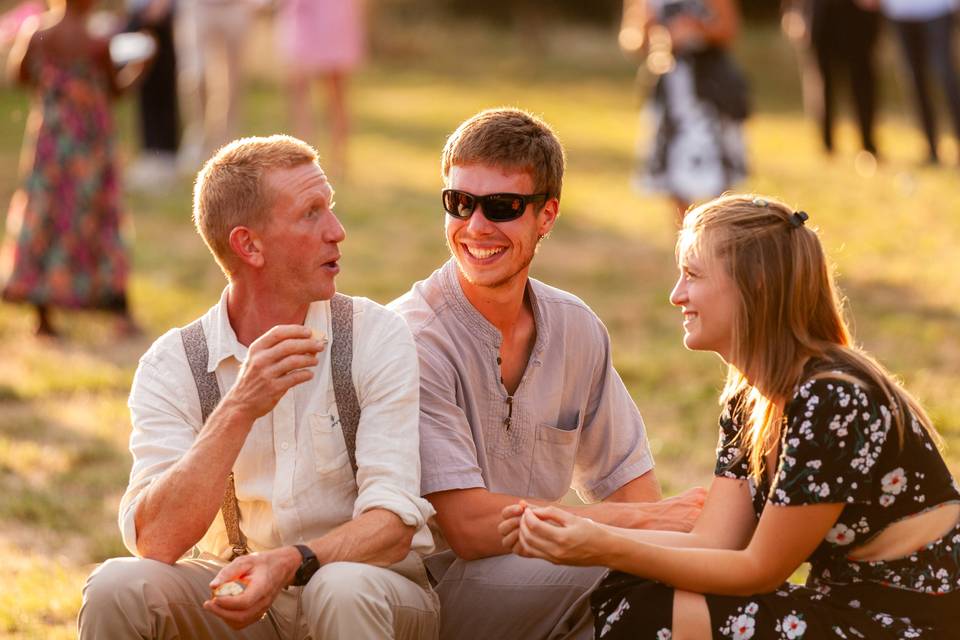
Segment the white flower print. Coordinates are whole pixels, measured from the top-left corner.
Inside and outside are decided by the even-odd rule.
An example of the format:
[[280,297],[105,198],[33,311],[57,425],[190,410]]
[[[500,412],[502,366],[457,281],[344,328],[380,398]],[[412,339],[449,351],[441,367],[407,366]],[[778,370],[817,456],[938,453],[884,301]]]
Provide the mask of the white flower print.
[[749,602],[744,609],[745,613],[752,616],[757,614],[759,608],[756,602]]
[[671,640],[672,636],[671,629],[663,628],[657,631],[657,640]]
[[887,494],[882,494],[879,499],[879,504],[884,507],[887,507],[894,503],[895,499],[893,495]]
[[837,545],[844,546],[852,543],[856,537],[855,531],[842,523],[838,523],[826,534],[826,540]]
[[898,467],[882,477],[881,482],[883,492],[888,494],[899,495],[906,485],[906,477],[903,467]]
[[600,637],[602,637],[612,629],[612,624],[617,622],[621,617],[623,613],[630,608],[629,602],[624,597],[615,610],[608,616],[607,616],[605,624],[600,633]]
[[746,614],[740,614],[734,621],[732,626],[733,636],[733,640],[748,640],[753,637],[755,630],[755,622],[754,618]]
[[804,620],[793,613],[791,613],[784,618],[782,622],[782,628],[783,632],[789,640],[794,640],[803,636],[807,626]]

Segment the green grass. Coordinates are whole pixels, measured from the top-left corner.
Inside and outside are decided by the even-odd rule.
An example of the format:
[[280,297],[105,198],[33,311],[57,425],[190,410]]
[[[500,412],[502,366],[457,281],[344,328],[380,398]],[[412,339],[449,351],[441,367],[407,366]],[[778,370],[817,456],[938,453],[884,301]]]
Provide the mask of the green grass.
[[[538,112],[554,125],[568,148],[569,162],[560,223],[535,260],[534,275],[583,297],[606,322],[614,343],[615,363],[642,410],[658,463],[657,472],[668,494],[710,479],[715,441],[716,397],[724,373],[717,357],[683,350],[679,314],[666,300],[674,280],[672,215],[666,200],[634,194],[627,181],[638,131],[635,67],[618,54],[613,34],[565,28],[545,31],[546,39],[534,47],[521,34],[468,25],[454,32],[434,24],[390,23],[378,22],[376,57],[353,84],[354,131],[349,179],[337,185],[338,212],[348,231],[339,289],[386,303],[444,261],[438,158],[445,137],[461,120],[484,107],[511,103]],[[190,225],[190,180],[159,196],[129,195],[125,202],[134,222],[134,270],[131,292],[134,310],[150,338],[117,343],[104,315],[59,313],[55,318],[69,336],[60,346],[32,341],[27,308],[0,305],[0,557],[7,577],[0,589],[0,638],[71,637],[83,579],[96,561],[122,553],[115,513],[128,471],[126,395],[137,359],[152,339],[170,327],[185,324],[216,301],[223,279]],[[960,254],[954,249],[960,226],[956,168],[918,169],[923,143],[909,121],[886,112],[878,135],[885,160],[871,176],[854,170],[855,136],[849,123],[838,131],[840,151],[831,159],[820,154],[813,126],[800,113],[794,54],[773,29],[749,27],[739,50],[756,87],[758,112],[747,127],[753,174],[740,188],[776,195],[808,211],[834,261],[855,317],[859,341],[897,373],[929,409],[947,439],[950,468],[960,472]],[[243,132],[272,133],[286,129],[286,112],[263,29],[251,47],[251,75]],[[9,88],[0,91],[0,197],[13,193],[26,107],[25,96]],[[131,139],[128,102],[118,112],[125,141]],[[897,98],[896,84],[888,84],[887,93]],[[956,149],[945,140],[949,159]]]

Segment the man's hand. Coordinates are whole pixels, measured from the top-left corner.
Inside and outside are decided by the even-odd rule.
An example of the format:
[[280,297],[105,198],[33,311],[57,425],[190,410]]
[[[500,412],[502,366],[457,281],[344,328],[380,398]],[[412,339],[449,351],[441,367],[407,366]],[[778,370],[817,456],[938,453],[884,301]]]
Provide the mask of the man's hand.
[[311,379],[315,373],[307,369],[318,364],[317,354],[325,349],[325,343],[312,337],[311,330],[301,325],[279,325],[270,329],[250,345],[247,359],[242,366],[236,383],[223,399],[253,421],[270,412],[289,389]]
[[279,591],[291,582],[302,557],[294,547],[282,547],[268,552],[256,553],[239,557],[222,569],[210,584],[212,590],[223,584],[241,578],[246,582],[246,587],[242,594],[234,596],[222,596],[212,597],[203,604],[204,608],[222,619],[231,627],[238,630],[256,622],[262,618],[273,603]]
[[501,514],[502,520],[498,527],[498,531],[502,538],[502,544],[504,548],[514,550],[517,544],[519,535],[520,522],[524,512],[529,507],[525,500],[521,500],[516,504],[509,505],[502,510]]
[[633,503],[604,503],[605,507],[619,511],[611,521],[617,525],[626,528],[689,532],[697,521],[702,510],[707,493],[706,488],[694,487],[681,494],[655,502]]

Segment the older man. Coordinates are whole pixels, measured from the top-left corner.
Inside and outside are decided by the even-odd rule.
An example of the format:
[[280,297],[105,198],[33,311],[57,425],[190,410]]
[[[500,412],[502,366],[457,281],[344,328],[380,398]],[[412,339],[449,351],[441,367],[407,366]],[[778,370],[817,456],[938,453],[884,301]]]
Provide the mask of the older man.
[[[241,139],[221,149],[198,174],[193,214],[199,231],[230,282],[216,305],[194,324],[162,335],[140,361],[130,396],[133,469],[119,510],[124,544],[137,558],[112,559],[100,566],[88,579],[79,620],[81,638],[181,638],[232,637],[265,638],[429,638],[437,635],[438,605],[416,551],[432,550],[432,538],[425,524],[434,509],[419,496],[417,357],[410,333],[400,316],[368,300],[334,294],[344,230],[333,211],[333,191],[310,146],[287,136]],[[243,590],[237,595],[210,595],[227,582]]]

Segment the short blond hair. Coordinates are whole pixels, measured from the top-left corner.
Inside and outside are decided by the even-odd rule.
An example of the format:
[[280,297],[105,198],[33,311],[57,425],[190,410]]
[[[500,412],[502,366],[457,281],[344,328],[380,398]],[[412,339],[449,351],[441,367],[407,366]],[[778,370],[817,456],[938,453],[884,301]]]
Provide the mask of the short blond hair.
[[273,203],[273,195],[264,185],[264,175],[272,169],[286,169],[318,161],[317,151],[305,142],[287,135],[273,135],[268,137],[249,137],[236,140],[220,148],[198,173],[194,188],[193,217],[196,228],[225,274],[229,277],[235,264],[229,241],[231,231],[238,226],[261,227]]
[[501,107],[482,111],[462,123],[447,139],[441,158],[442,176],[446,180],[452,167],[470,164],[483,164],[501,168],[528,172],[532,176],[536,193],[546,193],[548,198],[559,198],[561,194],[565,161],[563,148],[556,134],[547,123],[530,113],[517,108]]

